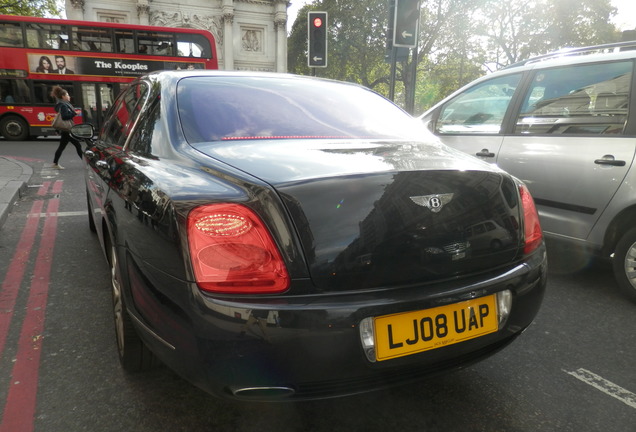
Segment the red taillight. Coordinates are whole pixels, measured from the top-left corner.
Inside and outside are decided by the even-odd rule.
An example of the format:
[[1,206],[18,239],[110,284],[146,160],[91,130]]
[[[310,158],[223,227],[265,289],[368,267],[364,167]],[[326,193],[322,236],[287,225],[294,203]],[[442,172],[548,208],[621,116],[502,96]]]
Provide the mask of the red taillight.
[[208,205],[195,208],[188,214],[187,229],[190,254],[197,284],[201,290],[220,293],[259,294],[281,293],[289,287],[289,276],[279,251],[269,232],[258,216],[250,208],[237,204],[225,203]]
[[536,209],[534,201],[529,191],[525,185],[521,185],[519,188],[524,214],[524,231],[525,237],[524,254],[527,254],[535,250],[542,243],[542,231],[540,225],[538,213]]

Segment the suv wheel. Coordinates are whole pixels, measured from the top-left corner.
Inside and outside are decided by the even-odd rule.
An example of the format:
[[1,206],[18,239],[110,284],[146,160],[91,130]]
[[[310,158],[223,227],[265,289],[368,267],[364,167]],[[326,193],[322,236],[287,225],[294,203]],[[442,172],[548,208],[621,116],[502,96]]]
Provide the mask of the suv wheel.
[[618,243],[615,250],[613,262],[613,270],[620,289],[625,294],[634,301],[636,301],[636,227],[625,233],[621,238]]

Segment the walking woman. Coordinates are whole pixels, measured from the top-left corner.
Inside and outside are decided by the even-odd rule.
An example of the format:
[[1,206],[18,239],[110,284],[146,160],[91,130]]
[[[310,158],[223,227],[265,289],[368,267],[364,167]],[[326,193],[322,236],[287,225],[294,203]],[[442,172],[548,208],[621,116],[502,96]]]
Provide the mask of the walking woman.
[[[70,95],[66,90],[59,86],[54,86],[50,95],[56,99],[55,111],[59,113],[63,120],[72,120],[76,114],[74,109],[70,102]],[[61,137],[59,145],[54,155],[53,168],[58,169],[65,169],[58,163],[62,153],[69,142],[75,146],[78,155],[80,159],[83,157],[80,142],[73,138],[71,136],[69,131],[59,130]]]

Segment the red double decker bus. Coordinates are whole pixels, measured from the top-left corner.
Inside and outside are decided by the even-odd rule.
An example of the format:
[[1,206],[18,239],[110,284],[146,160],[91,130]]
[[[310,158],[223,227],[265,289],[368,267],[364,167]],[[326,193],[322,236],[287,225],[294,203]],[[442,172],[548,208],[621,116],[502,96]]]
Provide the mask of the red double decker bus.
[[176,69],[218,69],[215,41],[211,33],[205,30],[148,26],[0,15],[0,133],[6,140],[25,140],[33,137],[56,134],[51,125],[55,113],[54,108],[55,100],[49,96],[53,85],[60,85],[68,91],[77,110],[82,116],[81,121],[100,126],[104,115],[121,89],[136,77],[155,70]]

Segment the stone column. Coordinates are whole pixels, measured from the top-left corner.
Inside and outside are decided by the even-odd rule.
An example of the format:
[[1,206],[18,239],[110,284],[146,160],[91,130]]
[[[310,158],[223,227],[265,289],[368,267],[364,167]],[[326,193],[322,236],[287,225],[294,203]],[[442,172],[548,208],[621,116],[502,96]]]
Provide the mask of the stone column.
[[85,3],[84,0],[66,0],[65,4],[66,14],[66,19],[79,20],[85,20],[84,13],[84,7]]
[[287,32],[286,28],[287,20],[287,14],[288,0],[277,0],[275,4],[274,24],[276,33],[276,72],[285,73],[287,72]]
[[274,23],[276,31],[276,72],[285,73],[287,72],[287,41],[286,22],[286,18],[281,20],[275,20]]
[[138,18],[139,24],[144,25],[149,25],[149,5],[148,0],[138,0],[137,3],[137,8]]
[[234,70],[234,47],[233,24],[234,13],[233,0],[223,0],[222,10],[223,24],[223,43],[224,65],[224,70]]

